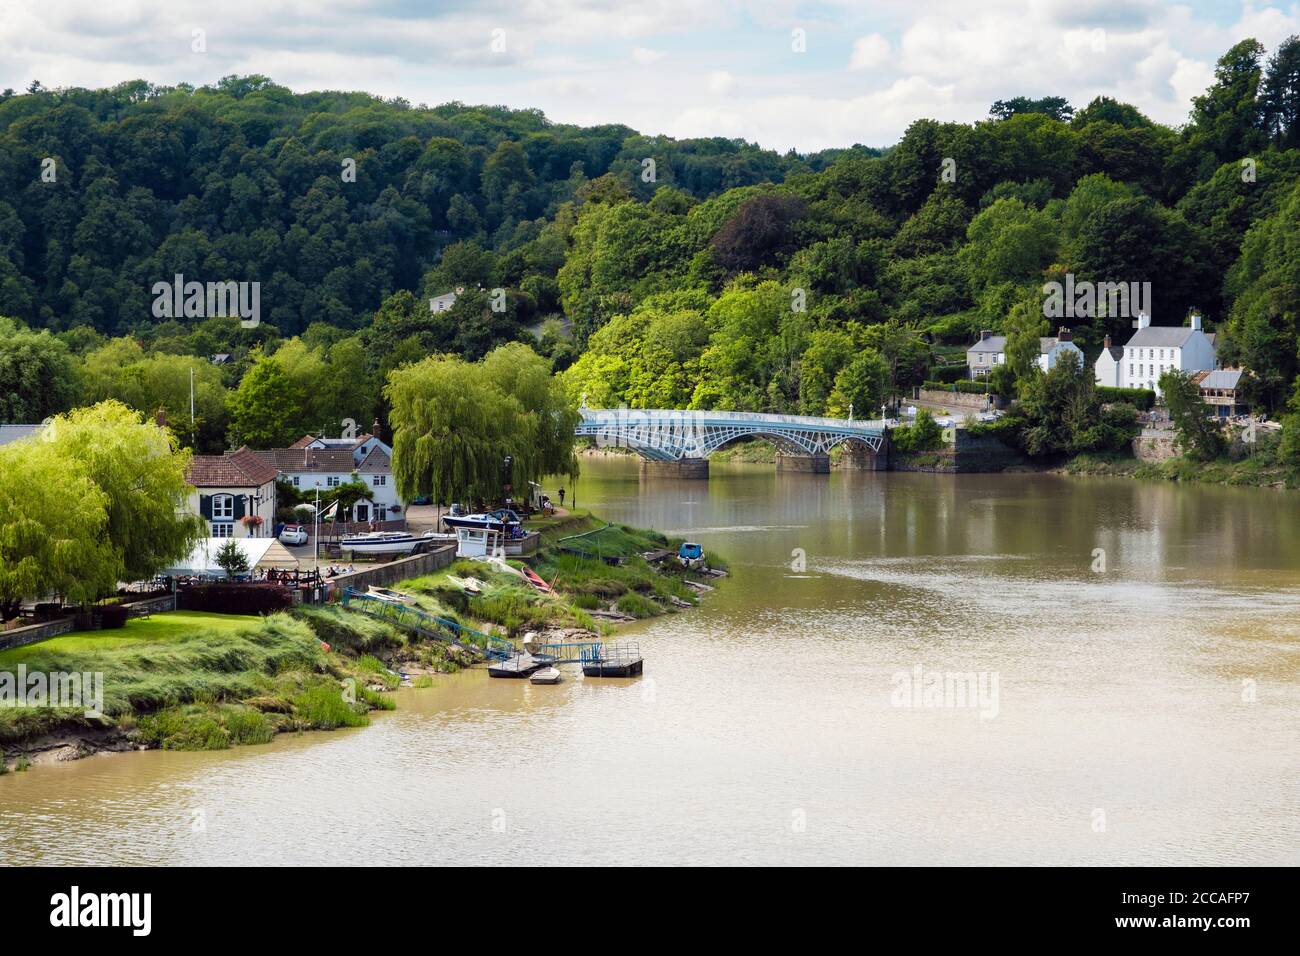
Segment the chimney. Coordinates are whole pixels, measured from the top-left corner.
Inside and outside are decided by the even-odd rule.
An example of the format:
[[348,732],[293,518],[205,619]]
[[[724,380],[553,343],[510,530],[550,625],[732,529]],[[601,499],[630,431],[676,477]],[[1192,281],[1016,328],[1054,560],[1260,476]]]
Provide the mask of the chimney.
[[1112,347],[1112,343],[1111,336],[1108,334],[1104,336],[1103,347],[1108,350]]
[[985,329],[980,331],[980,340],[983,341],[988,340],[993,335],[992,330]]
[[1070,342],[1072,339],[1072,333],[1070,329],[1063,327],[1058,327],[1058,342]]
[[1142,329],[1149,328],[1151,324],[1150,316],[1147,313],[1143,312],[1139,315],[1137,328]]
[[371,435],[378,440],[382,440],[381,431],[381,425],[377,415],[371,427]]
[[1191,329],[1195,331],[1202,331],[1202,317],[1198,314],[1191,314]]

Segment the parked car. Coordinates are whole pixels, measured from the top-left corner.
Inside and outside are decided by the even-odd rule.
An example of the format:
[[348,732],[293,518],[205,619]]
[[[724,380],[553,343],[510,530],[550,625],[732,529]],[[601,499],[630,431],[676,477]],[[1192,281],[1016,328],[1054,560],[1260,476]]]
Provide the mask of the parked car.
[[294,546],[307,544],[308,540],[308,533],[304,526],[295,524],[293,525],[285,525],[279,536],[279,541],[284,544]]

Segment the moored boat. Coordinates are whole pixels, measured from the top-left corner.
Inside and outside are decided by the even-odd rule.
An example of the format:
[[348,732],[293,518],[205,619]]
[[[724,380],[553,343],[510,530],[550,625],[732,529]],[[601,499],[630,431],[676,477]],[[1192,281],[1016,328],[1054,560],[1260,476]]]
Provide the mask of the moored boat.
[[533,684],[539,684],[546,685],[557,684],[561,681],[562,677],[560,670],[554,666],[550,666],[537,671],[530,676],[530,682]]
[[510,509],[502,508],[491,512],[465,515],[447,515],[442,518],[443,524],[450,528],[469,528],[495,530],[510,533],[518,532],[522,524],[522,520],[518,514]]
[[418,536],[407,532],[392,532],[370,532],[344,536],[339,539],[339,546],[342,550],[362,554],[376,554],[409,553],[418,545],[433,540],[433,533]]

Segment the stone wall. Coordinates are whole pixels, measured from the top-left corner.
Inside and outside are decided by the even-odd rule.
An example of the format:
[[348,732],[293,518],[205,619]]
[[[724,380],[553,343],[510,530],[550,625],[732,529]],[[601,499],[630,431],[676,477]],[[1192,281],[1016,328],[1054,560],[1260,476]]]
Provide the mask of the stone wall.
[[[983,411],[987,406],[988,395],[984,394],[959,392],[947,390],[918,389],[914,390],[916,400],[930,404],[935,404],[956,410],[973,411]],[[1006,403],[1002,397],[995,395],[993,401],[993,408],[1004,408]]]
[[1158,462],[1177,457],[1179,453],[1175,440],[1175,433],[1171,430],[1144,429],[1142,433],[1132,441],[1133,453],[1139,460],[1149,462]]
[[175,594],[168,594],[163,596],[122,604],[127,610],[128,618],[142,617],[154,613],[162,613],[176,610],[177,599]]
[[402,580],[418,577],[449,566],[455,559],[456,545],[450,544],[422,554],[414,555],[383,565],[327,578],[326,582],[333,590],[348,587],[364,592],[371,586],[389,586]]
[[30,625],[0,632],[0,650],[22,646],[51,638],[72,631],[74,627],[73,619],[69,617],[47,622]]

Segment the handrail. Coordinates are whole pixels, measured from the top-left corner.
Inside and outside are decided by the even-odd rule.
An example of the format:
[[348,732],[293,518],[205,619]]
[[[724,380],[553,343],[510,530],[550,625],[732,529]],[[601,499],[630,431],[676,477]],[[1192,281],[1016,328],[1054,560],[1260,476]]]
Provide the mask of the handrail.
[[729,411],[642,409],[593,409],[585,408],[580,411],[584,425],[601,425],[613,422],[622,424],[645,423],[667,424],[674,420],[698,424],[715,422],[732,423],[786,425],[797,427],[843,429],[857,431],[877,431],[886,425],[883,419],[852,420],[822,417]]

